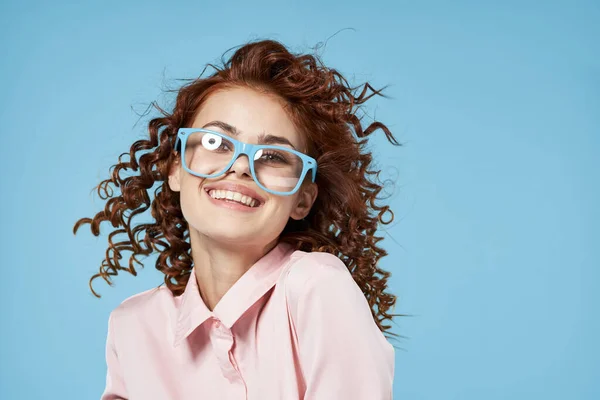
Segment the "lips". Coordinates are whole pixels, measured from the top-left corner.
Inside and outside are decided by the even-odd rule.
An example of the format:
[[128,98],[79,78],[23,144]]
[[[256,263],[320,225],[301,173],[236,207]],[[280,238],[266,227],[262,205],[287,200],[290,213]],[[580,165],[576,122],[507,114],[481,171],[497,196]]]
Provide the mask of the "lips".
[[[249,207],[255,207],[259,206],[260,202],[252,197],[240,194],[240,193],[228,191],[211,189],[208,193],[210,197],[216,200],[220,200],[242,204]],[[226,194],[230,194],[233,193],[233,195],[224,195]]]
[[237,192],[241,194],[252,198],[258,200],[259,203],[258,206],[262,205],[265,201],[257,192],[244,185],[230,182],[217,182],[219,183],[209,184],[204,186],[204,189],[207,193],[211,190],[228,190],[233,192]]

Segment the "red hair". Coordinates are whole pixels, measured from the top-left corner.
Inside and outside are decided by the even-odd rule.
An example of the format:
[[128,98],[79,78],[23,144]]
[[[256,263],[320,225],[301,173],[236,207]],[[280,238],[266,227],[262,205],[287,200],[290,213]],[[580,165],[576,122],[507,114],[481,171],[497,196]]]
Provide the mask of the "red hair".
[[[378,224],[390,224],[395,216],[388,206],[374,204],[383,187],[370,178],[378,178],[380,172],[369,169],[373,157],[365,148],[368,136],[379,128],[393,145],[400,145],[386,126],[378,121],[363,128],[356,111],[372,96],[382,94],[367,83],[358,88],[352,88],[340,73],[325,66],[316,55],[293,55],[280,43],[270,40],[247,43],[238,49],[221,67],[210,65],[216,71],[208,77],[194,79],[179,89],[172,112],[165,111],[154,102],[153,106],[163,115],[152,119],[148,125],[149,138],[134,142],[129,151],[129,161],[121,160],[112,167],[111,177],[101,182],[96,188],[101,199],[108,199],[104,209],[92,218],[82,218],[75,223],[74,234],[83,223],[90,223],[92,233],[98,237],[100,222],[109,221],[116,229],[109,235],[106,256],[97,273],[90,278],[90,290],[98,297],[92,286],[92,280],[101,276],[110,286],[112,276],[123,270],[137,276],[134,262],[142,265],[135,257],[160,252],[155,267],[164,274],[164,282],[175,296],[182,295],[193,266],[188,227],[181,211],[179,193],[170,190],[167,179],[171,166],[178,156],[174,146],[178,128],[189,126],[203,103],[211,93],[226,87],[247,87],[280,97],[289,116],[306,141],[308,154],[318,161],[317,178],[318,196],[310,212],[303,222],[290,219],[280,236],[280,241],[291,243],[297,250],[331,252],[345,263],[370,305],[375,322],[384,334],[391,327],[383,323],[397,315],[388,313],[396,301],[396,296],[385,291],[390,273],[378,267],[378,261],[388,253],[376,244],[384,238],[376,236]],[[154,222],[131,226],[132,218],[150,208]],[[120,266],[121,251],[133,251],[128,267]],[[126,169],[140,171],[138,175],[121,178],[120,172]],[[151,201],[148,191],[157,181],[162,182]],[[126,240],[114,242],[115,235],[122,233],[128,236]],[[121,194],[114,196],[110,184],[121,188]],[[384,221],[384,214],[390,212],[389,221]]]

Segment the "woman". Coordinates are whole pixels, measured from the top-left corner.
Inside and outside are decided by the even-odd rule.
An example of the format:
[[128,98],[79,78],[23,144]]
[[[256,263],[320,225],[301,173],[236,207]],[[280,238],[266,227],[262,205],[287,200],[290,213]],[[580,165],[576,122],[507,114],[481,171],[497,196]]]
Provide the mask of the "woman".
[[[111,182],[123,193],[110,199],[102,213],[78,221],[73,232],[86,222],[97,236],[102,220],[124,228],[110,234],[108,255],[94,278],[101,277],[107,282],[121,270],[136,275],[135,256],[159,252],[156,268],[165,275],[164,285],[128,298],[110,313],[106,346],[107,376],[103,399],[235,399],[264,400],[321,399],[366,400],[391,398],[394,369],[394,349],[383,334],[390,328],[382,323],[395,315],[387,313],[397,297],[384,292],[390,273],[377,268],[377,261],[388,253],[376,245],[381,238],[374,236],[378,225],[390,208],[373,204],[382,187],[369,180],[371,155],[364,150],[367,135],[380,128],[391,143],[398,144],[383,123],[373,123],[364,130],[356,113],[360,105],[377,93],[367,83],[357,97],[339,72],[327,68],[313,55],[294,55],[276,41],[259,41],[241,47],[211,76],[191,81],[179,90],[173,112],[167,112],[156,106],[164,116],[149,121],[150,140],[139,140],[131,146],[129,161],[118,161],[111,178],[98,185],[99,195],[112,198]],[[150,207],[154,222],[131,227],[132,218]],[[120,265],[118,260],[125,249],[134,253],[127,268]],[[118,172],[130,168],[140,173],[123,179]],[[162,183],[151,202],[148,191],[157,181]],[[127,233],[127,241],[113,242],[113,234]]]

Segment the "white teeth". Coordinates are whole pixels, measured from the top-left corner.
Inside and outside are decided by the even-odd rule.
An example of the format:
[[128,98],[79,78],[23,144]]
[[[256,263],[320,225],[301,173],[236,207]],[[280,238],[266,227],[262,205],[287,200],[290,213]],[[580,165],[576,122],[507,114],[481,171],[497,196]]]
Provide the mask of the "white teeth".
[[219,199],[228,199],[245,205],[251,207],[256,207],[259,203],[259,201],[250,197],[237,192],[230,191],[226,190],[209,190],[209,194],[212,198]]

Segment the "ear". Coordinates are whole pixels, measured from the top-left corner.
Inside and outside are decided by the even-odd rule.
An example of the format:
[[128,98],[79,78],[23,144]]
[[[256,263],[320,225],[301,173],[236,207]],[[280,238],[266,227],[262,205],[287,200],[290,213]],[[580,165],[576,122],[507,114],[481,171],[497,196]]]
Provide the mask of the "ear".
[[168,183],[171,190],[178,193],[181,189],[180,183],[181,175],[180,160],[178,156],[174,160],[171,166],[170,171],[168,178]]
[[296,220],[300,220],[308,215],[313,204],[317,197],[318,193],[318,187],[316,183],[310,182],[309,184],[303,185],[300,189],[297,203],[290,215],[290,217]]

